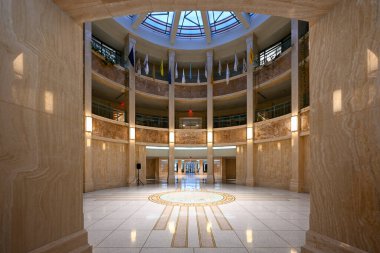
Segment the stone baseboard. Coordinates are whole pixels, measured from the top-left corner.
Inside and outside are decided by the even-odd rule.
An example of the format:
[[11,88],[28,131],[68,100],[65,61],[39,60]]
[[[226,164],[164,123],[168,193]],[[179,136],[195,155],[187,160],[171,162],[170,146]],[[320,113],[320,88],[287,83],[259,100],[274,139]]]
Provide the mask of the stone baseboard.
[[365,251],[361,250],[343,242],[341,242],[326,236],[309,230],[306,234],[306,245],[301,248],[301,252],[304,253],[322,253],[326,252],[335,253],[367,253],[367,251]]
[[88,239],[87,232],[86,230],[82,230],[64,237],[59,239],[32,251],[29,253],[90,253],[92,252],[92,248],[93,247],[88,244]]

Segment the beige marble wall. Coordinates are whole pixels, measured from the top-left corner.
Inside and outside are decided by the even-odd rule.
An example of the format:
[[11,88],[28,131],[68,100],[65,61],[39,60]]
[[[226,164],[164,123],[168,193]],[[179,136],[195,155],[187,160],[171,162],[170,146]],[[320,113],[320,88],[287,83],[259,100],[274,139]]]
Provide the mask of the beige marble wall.
[[310,191],[312,180],[311,176],[312,170],[311,165],[311,161],[310,136],[308,135],[300,137],[300,161],[301,171],[303,171],[303,182],[303,192],[305,192],[309,193]]
[[254,174],[255,184],[258,186],[272,187],[284,189],[288,189],[291,177],[291,143],[290,139],[287,140],[268,142],[257,144],[254,145],[254,167],[255,169]]
[[109,122],[106,120],[102,120],[95,118],[93,118],[93,130],[92,134],[95,136],[103,137],[128,141],[128,138],[129,130],[127,126],[118,124],[118,123]]
[[127,177],[128,155],[128,144],[111,142],[98,140],[93,139],[91,143],[92,151],[92,174],[94,186],[94,190],[106,189],[111,188],[125,186],[127,185]]
[[184,129],[183,130],[176,129],[178,130],[175,130],[175,143],[180,145],[181,144],[207,144],[207,131],[205,130]]
[[255,140],[260,140],[269,139],[273,138],[290,136],[291,133],[290,128],[290,121],[291,117],[290,115],[286,115],[280,117],[260,122],[255,124],[255,130],[254,137],[255,135]]
[[218,96],[225,95],[236,92],[246,90],[247,82],[247,77],[248,76],[244,75],[243,76],[230,80],[228,86],[225,81],[221,82],[214,83],[213,86],[213,96]]
[[214,136],[214,144],[233,143],[242,142],[246,142],[246,127],[245,125],[241,127],[233,127],[228,129],[222,130],[215,130],[214,128],[213,138]]
[[0,54],[1,58],[0,69],[0,149],[0,252],[68,252],[90,252],[91,248],[87,243],[87,233],[83,228],[83,215],[82,204],[84,151],[83,108],[83,33],[82,28],[50,1],[24,0],[0,0]]
[[142,92],[160,96],[168,97],[169,88],[167,83],[160,82],[147,77],[144,77],[136,75],[135,80],[135,89],[138,91],[142,91]]
[[169,140],[169,132],[166,130],[158,130],[150,128],[148,128],[136,127],[136,142],[142,143],[146,143],[167,144]]
[[300,114],[300,128],[301,132],[305,132],[310,131],[310,110],[303,110]]
[[157,180],[158,178],[159,162],[159,158],[147,158],[146,161],[146,179],[148,180],[152,179]]
[[127,74],[125,70],[123,68],[106,63],[106,62],[102,56],[97,53],[93,53],[92,62],[92,69],[99,74],[119,84],[128,86],[127,77],[126,79]]
[[[142,167],[141,170],[139,171],[140,175],[139,176],[141,181],[145,184],[146,184],[147,167],[146,164],[146,147],[142,145],[136,145],[135,150],[136,155],[135,158],[136,164],[140,162]],[[137,174],[137,171],[136,172]]]
[[246,162],[247,150],[246,145],[239,145],[237,146],[236,159],[236,184],[244,184],[245,186],[246,180]]
[[329,13],[310,27],[310,89],[311,95],[310,128],[311,161],[312,173],[310,227],[304,252],[359,252],[359,249],[368,252],[380,252],[380,241],[379,237],[380,225],[380,123],[380,84],[379,69],[380,47],[380,2],[370,0],[354,1],[344,0]]
[[186,84],[188,85],[175,85],[175,97],[178,98],[207,98],[207,85],[192,85]]

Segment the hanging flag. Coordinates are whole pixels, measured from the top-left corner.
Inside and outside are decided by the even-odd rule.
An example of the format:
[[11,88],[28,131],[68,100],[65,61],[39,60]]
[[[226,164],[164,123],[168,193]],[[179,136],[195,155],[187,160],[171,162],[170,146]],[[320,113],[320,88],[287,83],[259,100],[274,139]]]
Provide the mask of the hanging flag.
[[146,55],[145,59],[143,65],[144,63],[144,70],[146,75],[149,75],[149,66],[148,59],[148,55]]
[[153,64],[153,69],[152,76],[154,80],[156,76],[155,65],[156,64]]
[[218,72],[219,76],[223,75],[222,74],[222,69],[220,60],[219,59]]
[[185,74],[184,70],[183,68],[182,81],[183,84],[186,83]]
[[178,72],[178,66],[176,62],[175,69],[175,79],[177,79],[179,77]]
[[168,77],[168,81],[169,85],[172,84],[171,73],[170,69],[169,68]]
[[207,65],[205,65],[205,76],[206,80],[208,76],[207,69]]
[[199,69],[198,69],[197,82],[199,85],[200,83],[200,78]]
[[137,74],[140,75],[141,75],[141,64],[140,57],[137,62]]
[[191,63],[190,66],[190,70],[189,75],[189,79],[192,80],[192,72]]
[[164,75],[164,71],[163,60],[161,60],[160,71],[161,76],[163,77]]
[[128,56],[128,58],[133,68],[135,66],[134,55],[134,48],[132,47],[130,52]]
[[245,58],[243,58],[243,72],[247,72],[247,66]]
[[238,70],[238,59],[236,53],[235,54],[234,69],[235,72],[239,71]]
[[252,66],[254,59],[254,55],[252,47],[250,48],[249,57],[250,63]]
[[226,73],[226,82],[227,86],[229,83],[230,72],[229,67],[227,62]]

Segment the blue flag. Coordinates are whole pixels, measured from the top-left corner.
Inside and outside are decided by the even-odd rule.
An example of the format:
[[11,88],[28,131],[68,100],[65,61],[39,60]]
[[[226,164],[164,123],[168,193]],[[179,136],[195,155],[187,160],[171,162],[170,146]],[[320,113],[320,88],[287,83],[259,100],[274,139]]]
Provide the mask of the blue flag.
[[133,67],[135,66],[134,55],[134,53],[133,46],[128,56],[128,58],[130,62]]
[[169,68],[168,77],[168,83],[171,84],[172,84],[171,76],[171,72]]

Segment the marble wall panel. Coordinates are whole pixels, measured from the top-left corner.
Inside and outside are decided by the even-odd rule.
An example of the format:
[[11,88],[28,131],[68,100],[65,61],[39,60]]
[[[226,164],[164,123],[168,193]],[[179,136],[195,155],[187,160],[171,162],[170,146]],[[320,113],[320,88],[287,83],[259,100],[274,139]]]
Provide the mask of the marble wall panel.
[[235,79],[230,80],[229,84],[227,86],[226,82],[222,82],[214,83],[213,86],[213,96],[218,96],[225,95],[233,93],[244,90],[246,90],[247,84],[247,77],[248,76],[244,75],[240,77]]
[[169,138],[169,132],[166,130],[158,130],[154,129],[142,128],[136,127],[136,142],[145,143],[147,143],[168,144]]
[[129,139],[129,128],[126,126],[106,121],[101,120],[96,118],[93,118],[93,130],[92,134],[96,136],[114,139],[126,140],[127,142]]
[[303,173],[303,191],[309,193],[310,191],[312,181],[311,174],[312,170],[311,165],[311,161],[310,136],[308,135],[300,137],[300,157],[301,161],[300,162],[301,170]]
[[[147,175],[146,156],[146,147],[142,145],[136,145],[135,150],[135,158],[136,164],[139,163],[141,164],[141,169],[138,171],[140,179],[143,183],[144,184],[146,184]],[[137,170],[134,171],[137,172]]]
[[82,26],[77,24],[51,1],[23,0],[0,0],[0,7],[0,130],[0,231],[0,252],[45,252],[49,250],[56,252],[90,252],[91,248],[87,242],[87,233],[83,228],[83,180],[84,149],[83,118],[83,35]]
[[97,53],[93,53],[92,56],[92,69],[99,74],[113,81],[122,85],[128,86],[128,78],[126,78],[127,72],[123,69],[119,67],[109,64],[107,64],[103,57],[98,55]]
[[214,144],[233,143],[242,142],[246,142],[246,126],[244,125],[243,127],[233,128],[223,130],[219,130],[215,131],[214,129]]
[[135,85],[135,89],[138,91],[155,95],[160,96],[168,97],[169,87],[167,83],[164,83],[153,80],[149,78],[143,77],[136,75]]
[[282,55],[278,58],[264,66],[260,67],[254,71],[253,75],[254,85],[259,85],[276,77],[284,73],[289,70],[290,70],[291,66],[291,55],[290,50],[288,50]]
[[306,111],[304,111],[300,113],[300,128],[301,132],[305,132],[310,130],[310,118],[309,120],[310,115],[310,111],[308,110]]
[[286,117],[277,118],[265,121],[258,123],[255,124],[255,140],[272,139],[270,138],[283,137],[290,136],[291,133],[290,128],[290,116],[284,116]]
[[311,99],[310,124],[311,166],[311,176],[313,180],[311,191],[310,229],[307,235],[305,250],[313,251],[322,250],[328,252],[359,252],[359,249],[368,252],[380,252],[379,232],[380,228],[380,123],[380,78],[379,74],[380,36],[379,1],[364,0],[360,1],[352,1],[344,0],[329,13],[310,27],[310,95]]
[[175,97],[178,98],[207,98],[207,85],[175,85]]
[[146,178],[147,180],[152,179],[158,179],[158,177],[156,178],[157,175],[155,174],[158,174],[159,166],[159,158],[147,158],[146,161]]
[[254,164],[254,175],[255,185],[260,186],[271,187],[285,189],[289,189],[289,187],[291,176],[291,140],[284,140],[280,141],[268,142],[258,144],[254,144]]
[[127,177],[128,155],[128,144],[103,141],[92,139],[91,143],[92,149],[92,174],[94,186],[94,190],[106,189],[111,188],[126,186],[127,184]]
[[175,132],[175,143],[178,144],[207,144],[207,131],[203,130],[198,130],[190,129],[178,130],[178,128]]
[[247,145],[239,145],[237,146],[236,159],[236,184],[244,184],[246,183],[246,179],[247,157]]

